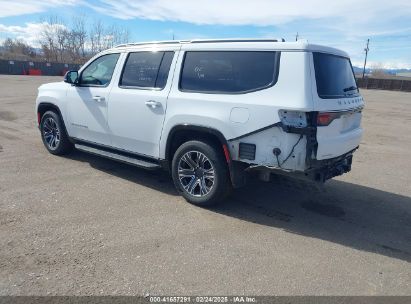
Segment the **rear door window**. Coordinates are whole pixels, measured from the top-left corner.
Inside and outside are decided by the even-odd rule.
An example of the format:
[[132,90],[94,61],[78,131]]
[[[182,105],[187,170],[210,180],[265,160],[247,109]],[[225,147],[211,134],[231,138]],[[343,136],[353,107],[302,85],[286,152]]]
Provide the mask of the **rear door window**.
[[318,94],[320,98],[326,99],[350,97],[356,96],[360,93],[357,88],[356,82],[351,63],[349,59],[344,57],[324,53],[314,52],[313,54],[315,74]]
[[180,81],[180,90],[193,92],[216,93],[244,93],[258,90],[266,88],[275,84],[278,78],[279,58],[280,53],[271,51],[190,51],[185,53],[185,56]]
[[135,53],[130,53],[127,58],[120,81],[120,87],[141,88],[154,88],[161,89],[165,87],[174,53],[175,52],[137,52]]

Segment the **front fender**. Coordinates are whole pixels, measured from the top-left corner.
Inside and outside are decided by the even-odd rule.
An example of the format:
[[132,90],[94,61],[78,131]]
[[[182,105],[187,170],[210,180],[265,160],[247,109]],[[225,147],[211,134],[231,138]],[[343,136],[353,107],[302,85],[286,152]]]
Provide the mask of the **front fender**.
[[[36,104],[35,108],[36,116],[39,111],[39,107],[47,105],[55,108],[59,111],[62,118],[64,122],[67,122],[68,120],[66,108],[66,98],[67,90],[69,85],[63,82],[57,82],[55,83],[50,83],[40,86],[38,91],[38,95],[36,99]],[[67,131],[69,132],[68,125],[69,124],[65,123]]]

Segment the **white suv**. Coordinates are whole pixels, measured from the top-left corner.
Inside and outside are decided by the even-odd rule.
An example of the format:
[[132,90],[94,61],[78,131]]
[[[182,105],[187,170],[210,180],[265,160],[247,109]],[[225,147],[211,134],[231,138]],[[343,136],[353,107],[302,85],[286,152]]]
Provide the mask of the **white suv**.
[[322,182],[351,170],[352,153],[358,148],[363,131],[360,125],[364,102],[357,88],[350,60],[346,53],[333,48],[310,44],[304,41],[288,42],[281,40],[237,40],[210,40],[170,41],[119,45],[95,56],[78,71],[68,71],[63,82],[45,84],[40,87],[36,105],[39,126],[45,147],[51,154],[63,154],[74,148],[149,169],[164,168],[171,171],[176,188],[189,202],[199,205],[208,205],[220,201],[231,189],[243,185],[248,172],[254,171],[267,180],[273,172]]

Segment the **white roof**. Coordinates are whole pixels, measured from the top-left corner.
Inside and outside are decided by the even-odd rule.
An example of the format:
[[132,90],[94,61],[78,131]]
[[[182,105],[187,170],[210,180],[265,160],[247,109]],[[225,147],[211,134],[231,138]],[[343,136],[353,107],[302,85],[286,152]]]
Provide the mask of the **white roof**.
[[151,49],[155,50],[164,49],[198,50],[267,50],[290,51],[312,51],[329,53],[345,57],[350,57],[347,53],[341,50],[335,48],[308,43],[308,40],[300,40],[293,42],[285,42],[284,39],[243,39],[206,39],[184,40],[157,41],[121,44],[107,51],[107,52],[120,51],[126,51],[146,49]]

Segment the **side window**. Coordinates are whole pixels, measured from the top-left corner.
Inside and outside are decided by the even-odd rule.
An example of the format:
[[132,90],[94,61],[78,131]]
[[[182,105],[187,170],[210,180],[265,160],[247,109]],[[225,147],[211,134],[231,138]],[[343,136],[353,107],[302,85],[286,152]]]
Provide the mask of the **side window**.
[[154,88],[163,89],[166,84],[174,52],[137,52],[135,53],[130,53],[126,61],[120,81],[119,86],[121,87]]
[[100,57],[95,60],[82,71],[81,76],[79,83],[81,85],[104,86],[108,85],[110,82],[118,59],[120,54],[107,54],[109,55],[104,55]]
[[157,80],[155,86],[157,88],[164,88],[167,82],[168,77],[171,64],[172,60],[174,56],[174,52],[165,52],[159,70],[157,77]]
[[259,90],[275,84],[278,77],[279,59],[280,53],[272,51],[192,51],[185,54],[180,83],[180,90],[185,91],[212,93],[244,93]]

